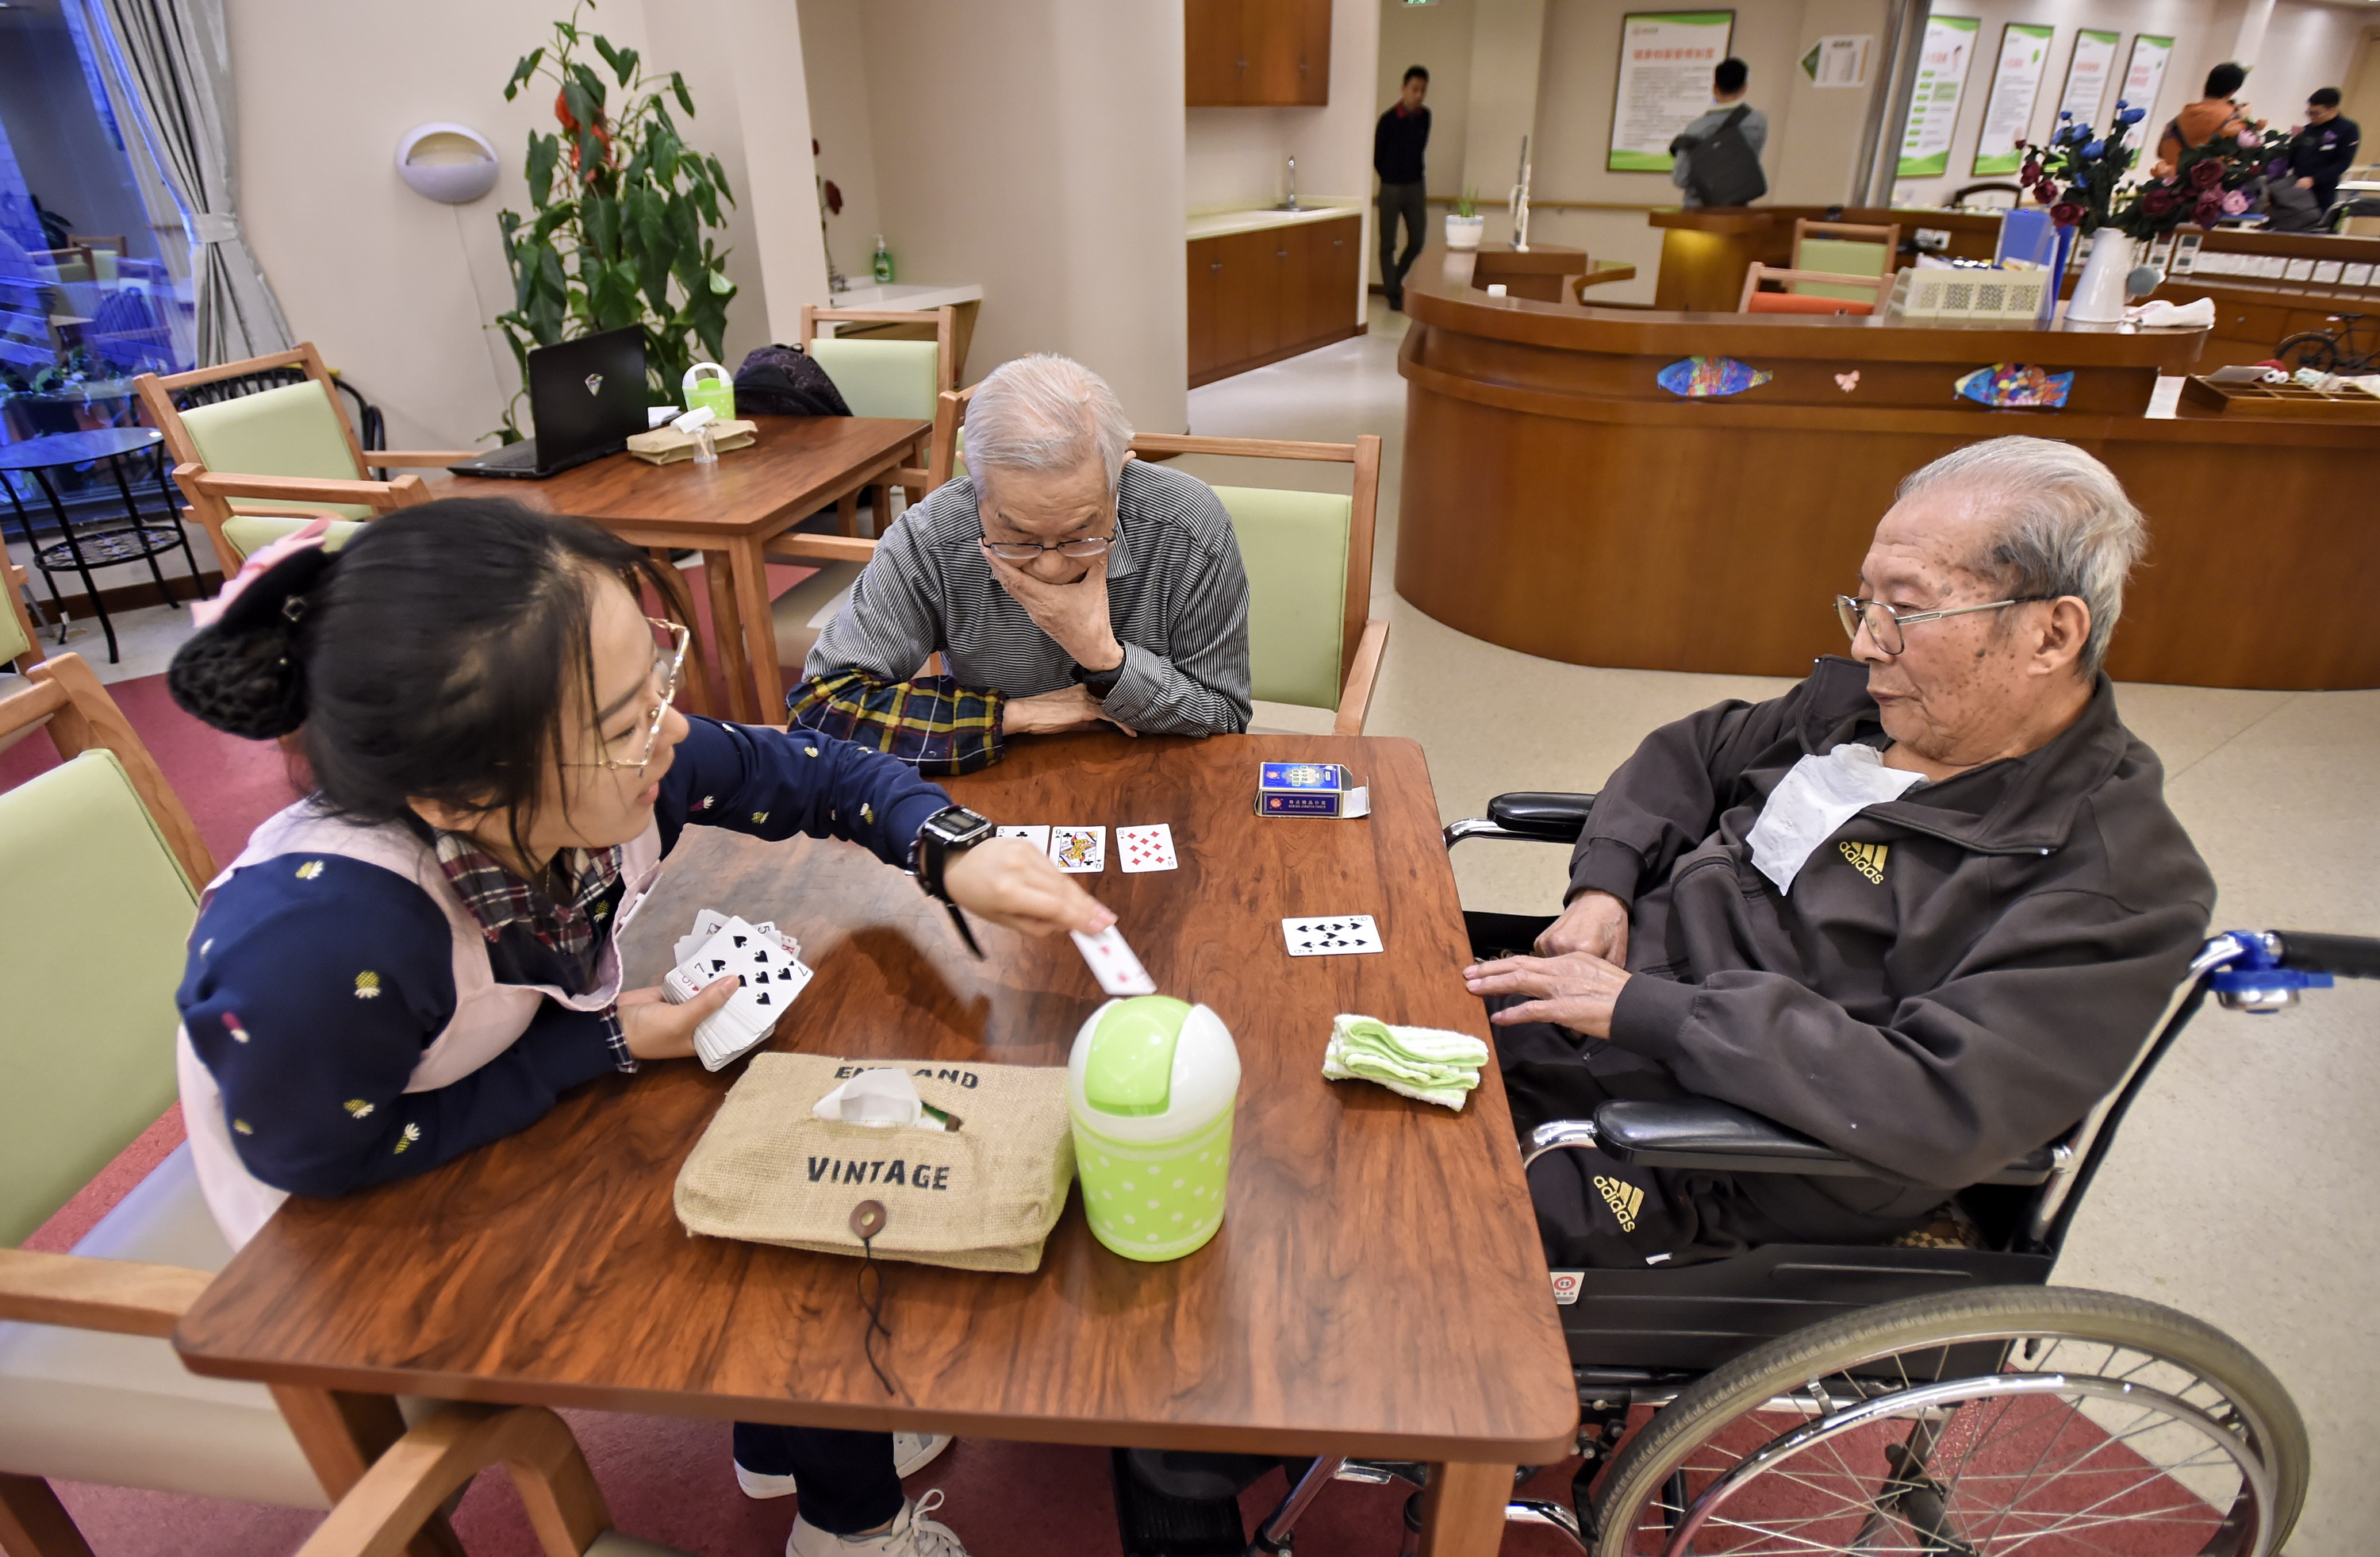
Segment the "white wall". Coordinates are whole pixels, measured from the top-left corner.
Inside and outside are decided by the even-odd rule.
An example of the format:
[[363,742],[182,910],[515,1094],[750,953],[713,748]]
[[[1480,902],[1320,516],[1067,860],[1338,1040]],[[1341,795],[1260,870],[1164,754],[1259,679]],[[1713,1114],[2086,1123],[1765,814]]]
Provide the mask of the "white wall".
[[1378,68],[1374,96],[1375,118],[1401,95],[1404,70],[1417,64],[1431,72],[1427,104],[1433,117],[1425,164],[1427,193],[1452,200],[1463,192],[1466,138],[1468,133],[1475,15],[1473,0],[1441,0],[1431,6],[1410,6],[1400,0],[1378,0]]
[[[883,230],[878,194],[871,108],[860,24],[860,0],[801,0],[798,7],[812,138],[818,142],[815,174],[835,183],[845,202],[842,213],[826,218],[834,262],[856,285],[867,285],[875,240]],[[914,279],[892,236],[885,233],[901,280]]]

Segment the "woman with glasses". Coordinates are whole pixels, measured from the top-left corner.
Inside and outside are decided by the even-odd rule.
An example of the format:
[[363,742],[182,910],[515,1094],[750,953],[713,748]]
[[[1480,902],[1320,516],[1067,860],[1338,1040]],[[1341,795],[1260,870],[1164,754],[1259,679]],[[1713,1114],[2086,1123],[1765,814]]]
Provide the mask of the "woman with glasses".
[[[903,869],[921,842],[951,835],[948,796],[897,761],[830,737],[686,718],[671,706],[688,641],[683,626],[650,620],[639,599],[668,600],[650,557],[595,527],[496,501],[448,500],[378,519],[333,554],[319,523],[250,558],[176,657],[167,682],[179,705],[212,726],[255,739],[293,736],[312,793],[266,821],[204,895],[180,990],[176,1065],[194,1164],[211,1210],[235,1247],[253,1235],[289,1192],[331,1198],[424,1171],[534,1123],[567,1088],[691,1052],[694,1029],[735,991],[724,979],[681,1005],[623,985],[613,928],[640,904],[689,822],[764,837],[839,836]],[[956,1540],[903,1500],[890,1436],[769,1429],[770,1470],[801,1481],[800,1551],[957,1552]],[[995,841],[929,850],[921,876],[955,905],[1029,933],[1104,930],[1114,918],[1028,845]]]

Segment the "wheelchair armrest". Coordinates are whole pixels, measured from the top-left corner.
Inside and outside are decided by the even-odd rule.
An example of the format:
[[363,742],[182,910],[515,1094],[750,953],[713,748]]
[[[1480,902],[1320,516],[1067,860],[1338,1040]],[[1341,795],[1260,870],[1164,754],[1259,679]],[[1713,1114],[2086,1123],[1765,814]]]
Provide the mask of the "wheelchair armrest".
[[[1778,1173],[1840,1176],[1875,1176],[1877,1169],[1760,1115],[1714,1100],[1696,1099],[1669,1101],[1620,1100],[1602,1103],[1595,1116],[1597,1145],[1608,1155],[1628,1163],[1734,1173]],[[2057,1148],[2045,1146],[1980,1182],[2027,1186],[2044,1182],[2058,1168]]]
[[1575,843],[1584,831],[1595,797],[1591,794],[1514,792],[1494,797],[1488,805],[1488,819],[1508,833],[1564,843]]

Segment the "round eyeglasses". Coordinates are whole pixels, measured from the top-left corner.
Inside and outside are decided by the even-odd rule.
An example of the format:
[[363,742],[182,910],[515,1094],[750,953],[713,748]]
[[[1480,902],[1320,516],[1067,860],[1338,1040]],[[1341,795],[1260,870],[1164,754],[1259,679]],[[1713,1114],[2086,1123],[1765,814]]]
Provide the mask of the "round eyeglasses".
[[1906,644],[1904,628],[1908,626],[1962,614],[1999,610],[2011,605],[2058,597],[2016,597],[1981,604],[1906,614],[1879,601],[1840,595],[1834,597],[1837,613],[1847,637],[1855,643],[1863,624],[1879,650],[1894,657],[1903,652]]
[[649,712],[639,744],[633,733],[620,743],[639,747],[638,754],[632,758],[606,757],[594,760],[565,761],[561,766],[640,770],[649,765],[679,685],[682,669],[690,644],[691,631],[686,625],[648,618],[649,624],[671,640],[665,645],[657,640],[648,685],[659,684],[658,700]]
[[993,542],[986,539],[980,542],[984,550],[1003,561],[1021,564],[1032,562],[1044,553],[1054,551],[1066,557],[1076,559],[1089,559],[1104,554],[1112,545],[1114,535],[1081,538],[1049,545],[1030,543]]

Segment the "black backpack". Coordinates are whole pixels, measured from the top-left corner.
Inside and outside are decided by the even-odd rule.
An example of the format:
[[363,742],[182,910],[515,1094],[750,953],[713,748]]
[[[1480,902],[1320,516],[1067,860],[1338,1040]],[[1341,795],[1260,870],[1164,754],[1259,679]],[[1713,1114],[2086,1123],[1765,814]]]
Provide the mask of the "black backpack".
[[826,371],[799,347],[773,345],[750,351],[733,378],[738,413],[779,416],[852,416],[851,410]]
[[1692,153],[1688,172],[1689,189],[1704,206],[1743,206],[1766,194],[1768,187],[1757,156],[1742,132],[1741,124],[1750,112],[1748,105],[1739,105],[1714,129],[1698,140],[1681,136],[1670,144],[1673,156],[1681,148]]

